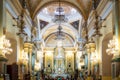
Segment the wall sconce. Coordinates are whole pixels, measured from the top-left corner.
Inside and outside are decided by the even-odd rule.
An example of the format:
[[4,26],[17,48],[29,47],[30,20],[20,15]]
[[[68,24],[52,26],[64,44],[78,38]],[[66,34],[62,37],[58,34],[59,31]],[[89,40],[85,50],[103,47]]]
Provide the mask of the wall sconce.
[[21,12],[22,12],[21,15],[20,14],[17,18],[13,17],[13,18],[17,23],[18,24],[13,24],[13,26],[17,26],[19,29],[19,33],[18,31],[17,35],[23,38],[25,36],[27,36],[27,34],[24,30],[25,28],[25,24],[24,17],[26,6],[25,7],[26,3],[21,3],[24,4],[23,9]]
[[1,56],[5,58],[6,58],[5,55],[6,54],[10,54],[12,51],[11,44],[9,40],[5,38],[7,37],[4,35],[0,38],[0,56]]
[[95,23],[94,27],[95,25],[94,29],[96,30],[94,34],[93,33],[94,38],[95,36],[99,36],[99,37],[103,35],[100,33],[100,29],[103,27],[107,27],[106,26],[102,26],[102,23],[107,19],[102,19],[102,17],[98,15],[97,10],[96,9],[98,4],[95,3],[98,2],[99,4],[100,0],[96,1],[97,0],[92,0],[93,2],[93,8],[95,16]]

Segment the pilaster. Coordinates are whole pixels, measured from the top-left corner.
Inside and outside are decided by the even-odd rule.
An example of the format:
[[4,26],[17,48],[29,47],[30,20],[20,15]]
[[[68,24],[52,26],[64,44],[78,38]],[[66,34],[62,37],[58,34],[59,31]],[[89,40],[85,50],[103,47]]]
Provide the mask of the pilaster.
[[[5,26],[5,0],[0,0],[0,39],[3,35],[4,30],[3,32],[3,30]],[[4,64],[2,60],[0,59],[0,69],[0,73],[4,73],[4,65],[3,67]],[[0,55],[2,53],[0,50]],[[0,57],[1,58],[3,57]]]
[[[118,41],[118,47],[120,51],[120,6],[118,5],[120,5],[120,1],[118,0],[113,0],[113,11],[114,25],[114,33],[115,37]],[[120,54],[120,53],[119,51],[119,56]]]

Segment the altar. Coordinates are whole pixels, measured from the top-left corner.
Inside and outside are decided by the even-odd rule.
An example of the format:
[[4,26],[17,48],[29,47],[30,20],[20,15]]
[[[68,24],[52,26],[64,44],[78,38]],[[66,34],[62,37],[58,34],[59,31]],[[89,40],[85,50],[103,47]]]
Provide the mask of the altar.
[[66,49],[62,46],[62,42],[61,41],[57,41],[60,43],[52,50],[54,51],[46,51],[45,56],[45,69],[44,73],[47,75],[53,77],[51,78],[62,77],[65,79],[68,77],[70,77],[70,75],[73,75],[74,71],[74,56],[75,58],[74,53],[72,50],[68,50]]
[[70,75],[68,74],[51,74],[49,75],[53,78],[62,77],[65,79],[68,77],[70,77]]

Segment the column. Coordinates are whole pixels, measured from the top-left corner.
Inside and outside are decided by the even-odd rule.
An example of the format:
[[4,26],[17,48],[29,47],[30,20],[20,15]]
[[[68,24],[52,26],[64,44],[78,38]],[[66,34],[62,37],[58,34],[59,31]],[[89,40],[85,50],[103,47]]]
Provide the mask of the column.
[[5,1],[4,3],[5,0],[0,0],[0,38],[3,34],[3,27],[5,27],[4,21],[5,22],[4,16],[5,14],[4,15],[5,11],[5,4],[4,6]]
[[[116,53],[114,60],[113,59],[112,66],[111,67],[112,67],[112,79],[115,79],[115,80],[120,80],[120,67],[119,66],[120,66],[120,0],[113,0],[113,20],[114,20],[114,29],[113,30],[114,30],[114,37],[115,37],[115,39],[117,39],[118,43],[117,42],[118,50],[119,50],[119,52],[118,53]],[[115,65],[115,67],[113,67],[113,65]],[[114,69],[113,69],[114,68]],[[113,76],[114,75],[114,76]]]
[[[114,32],[116,39],[118,39],[118,47],[120,51],[120,5],[119,7],[120,3],[119,5],[120,1],[118,0],[113,0],[113,11],[114,25],[114,29],[115,27]],[[120,53],[119,54],[120,56]]]
[[[5,0],[0,0],[0,39],[3,35],[3,29],[5,26]],[[0,57],[0,74],[3,73],[4,73],[4,63],[1,58],[3,57],[1,55]],[[0,49],[0,55],[2,53]]]
[[29,45],[29,65],[30,77],[31,79],[29,80],[32,80],[32,76],[31,78],[32,74],[32,61],[31,63],[32,59],[32,50],[33,44],[31,42]]
[[99,39],[100,41],[100,36],[98,35],[97,34],[95,38],[96,44],[96,53],[94,54],[98,54],[96,56],[97,62],[94,64],[99,66],[97,66],[98,70],[97,68],[97,73],[95,73],[96,75],[96,79],[100,78],[100,77],[102,74],[102,67],[101,63],[102,65],[101,61],[102,57],[101,58],[102,53],[100,53],[100,43]]
[[88,73],[87,80],[91,80],[91,58],[90,60],[91,56],[90,48],[89,44],[86,44],[86,49],[88,57]]
[[91,53],[88,53],[88,75],[87,80],[91,80],[91,58],[90,60],[91,56]]

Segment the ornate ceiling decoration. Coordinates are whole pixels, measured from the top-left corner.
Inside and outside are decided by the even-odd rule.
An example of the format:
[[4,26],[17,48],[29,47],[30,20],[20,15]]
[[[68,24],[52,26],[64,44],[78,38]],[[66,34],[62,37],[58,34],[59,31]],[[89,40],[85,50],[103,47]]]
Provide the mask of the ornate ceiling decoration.
[[[72,20],[79,19],[82,17],[78,11],[79,10],[75,10],[77,9],[69,5],[64,3],[60,3],[61,7],[60,5],[60,9],[59,7],[59,4],[57,3],[53,3],[55,4],[49,5],[47,6],[42,9],[41,10],[37,16],[39,16],[39,18],[44,20],[44,19],[48,18],[47,19],[46,21],[50,22],[59,23],[59,22],[63,23],[66,22],[64,23],[69,22],[73,21],[72,22],[74,21]],[[59,9],[62,10],[60,12],[59,14]]]
[[[94,4],[93,1],[95,1],[97,4],[97,1],[101,1],[100,0],[26,0],[24,1],[28,4],[26,5],[29,11],[32,18],[33,19],[37,18],[39,20],[40,24],[41,32],[40,34],[44,40],[49,34],[54,33],[58,31],[57,29],[58,25],[54,23],[54,26],[53,24],[52,26],[53,22],[52,20],[55,15],[56,11],[56,9],[57,9],[59,5],[59,1],[60,1],[62,8],[64,11],[64,13],[68,20],[66,23],[62,23],[62,32],[67,32],[69,34],[75,39],[79,36],[78,30],[80,29],[79,23],[82,23],[80,22],[83,18],[84,21],[87,21],[89,14],[93,7],[92,3],[93,4]],[[18,1],[22,1],[24,0],[20,0]]]
[[[87,19],[90,11],[91,11],[92,5],[92,0],[61,0],[62,3],[67,4],[68,4],[73,7],[77,9],[81,14],[84,18],[85,19]],[[28,4],[29,10],[31,14],[32,18],[34,18],[39,12],[42,8],[48,6],[49,4],[53,4],[52,5],[56,3],[58,3],[59,0],[26,0],[27,4]],[[51,11],[55,8],[50,8],[49,11]],[[67,10],[69,10],[69,7],[66,11],[67,12],[66,13],[70,11],[68,11]]]

